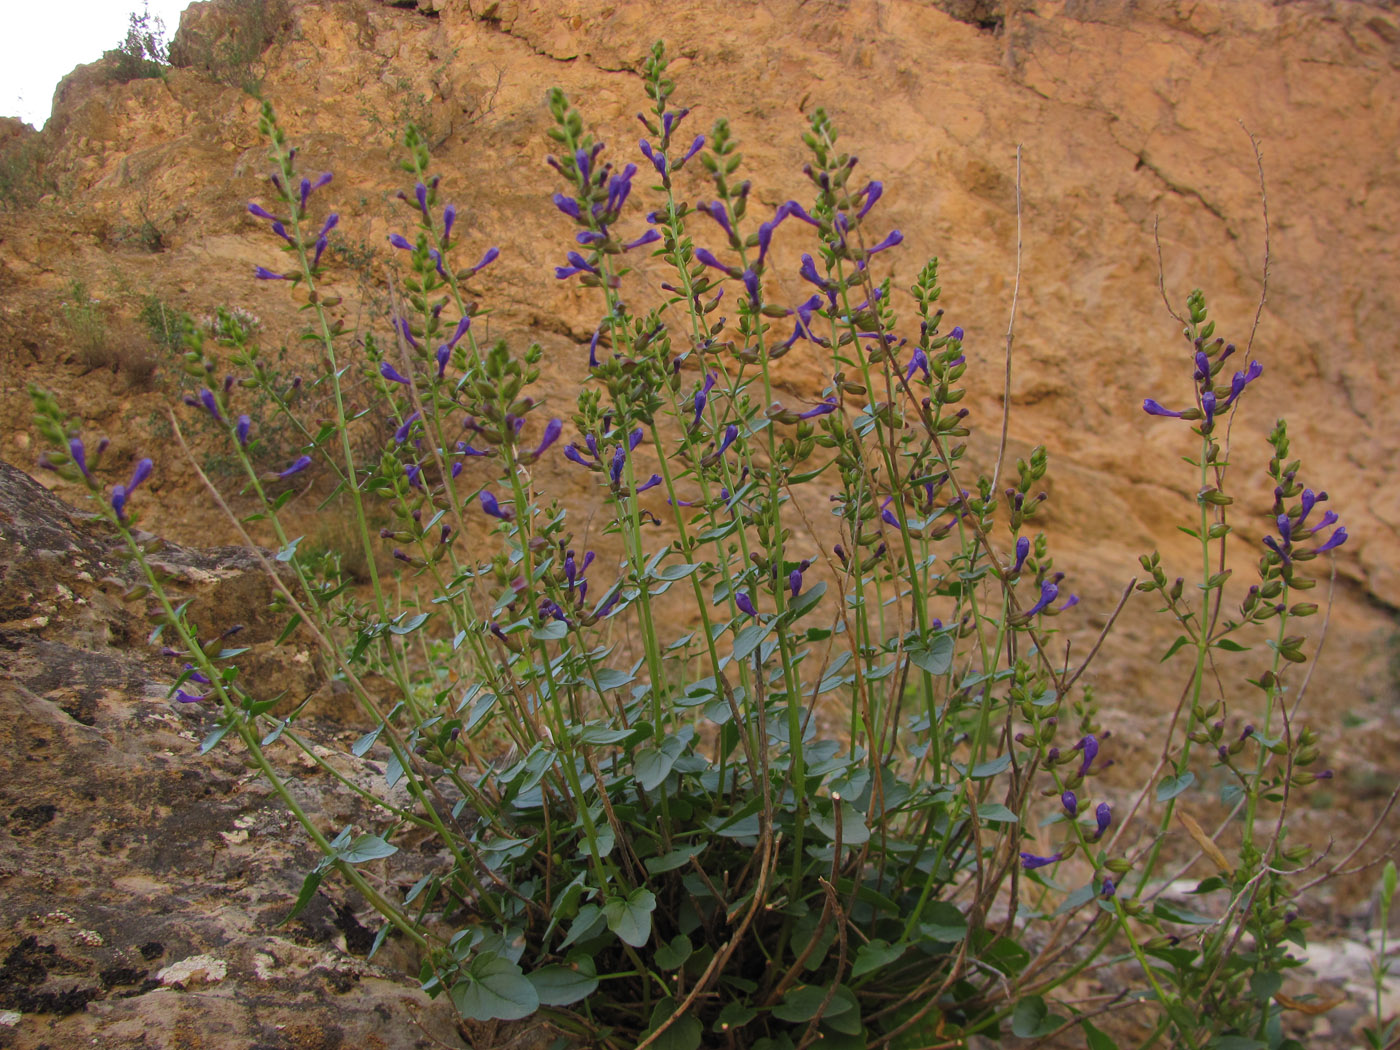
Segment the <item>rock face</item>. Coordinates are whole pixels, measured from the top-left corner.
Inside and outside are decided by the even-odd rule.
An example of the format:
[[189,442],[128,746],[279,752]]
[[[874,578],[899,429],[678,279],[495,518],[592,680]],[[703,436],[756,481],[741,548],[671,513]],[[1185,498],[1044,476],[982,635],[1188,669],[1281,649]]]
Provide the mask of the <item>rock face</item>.
[[[288,830],[285,808],[230,747],[197,753],[214,715],[166,698],[174,667],[145,642],[146,619],[110,593],[129,570],[109,548],[107,538],[23,473],[0,461],[0,928],[0,1048],[100,1046],[112,1050],[175,1048],[420,1048],[455,1036],[450,1010],[420,994],[391,947],[386,970],[364,960],[375,932],[373,922],[329,885],[297,920],[278,928],[302,876],[316,860]],[[196,599],[217,631],[216,608],[256,616],[270,597],[269,586],[245,550],[196,551],[170,546],[159,557],[183,594]],[[324,778],[304,769],[296,786],[328,824],[358,819],[351,795],[322,792]],[[292,661],[275,672],[292,690],[309,689],[309,676]],[[254,620],[245,627],[255,650],[268,647],[265,629]],[[323,725],[312,731],[329,741],[336,727]]]
[[[166,79],[114,83],[101,64],[82,67],[60,86],[32,176],[0,224],[0,456],[32,465],[25,383],[59,387],[87,430],[112,437],[114,459],[166,451],[178,376],[168,348],[91,354],[71,309],[80,304],[117,349],[158,335],[159,307],[205,315],[221,304],[256,311],[298,367],[293,304],[250,279],[254,265],[275,265],[275,243],[243,210],[267,185],[251,87],[273,101],[306,166],[329,171],[341,222],[332,251],[341,290],[373,311],[390,253],[385,237],[406,227],[394,143],[407,120],[424,129],[470,242],[504,250],[480,281],[496,335],[541,342],[551,356],[545,392],[563,398],[578,388],[597,301],[551,273],[570,243],[550,200],[544,92],[560,84],[620,159],[634,159],[642,57],[658,35],[677,58],[671,70],[697,133],[725,115],[740,139],[761,214],[804,191],[800,134],[815,106],[830,111],[863,172],[886,183],[880,214],[907,239],[892,259],[896,287],[907,286],[928,254],[941,257],[945,308],[968,332],[970,399],[984,460],[995,449],[1005,328],[1016,278],[1019,144],[1022,250],[1010,435],[1013,455],[1044,442],[1052,453],[1054,557],[1102,617],[1144,553],[1159,544],[1173,576],[1194,565],[1190,541],[1169,531],[1195,496],[1178,458],[1194,451],[1181,424],[1142,415],[1143,397],[1181,405],[1190,394],[1190,356],[1159,296],[1158,229],[1164,290],[1177,310],[1192,287],[1204,288],[1226,339],[1249,342],[1269,253],[1268,299],[1251,346],[1266,372],[1234,430],[1240,479],[1254,486],[1241,548],[1267,532],[1264,436],[1284,413],[1312,484],[1327,489],[1347,526],[1324,672],[1311,684],[1351,790],[1393,781],[1400,638],[1400,385],[1394,348],[1400,339],[1400,19],[1393,4],[1312,0],[1215,0],[1130,4],[1099,0],[776,0],[731,6],[696,0],[286,0],[213,0],[190,7]],[[93,534],[12,470],[0,490],[0,634],[5,892],[0,1010],[39,1011],[40,1027],[0,1031],[14,1045],[188,1046],[147,1026],[150,1017],[178,1018],[210,1046],[414,1046],[409,1014],[438,1018],[403,985],[329,949],[339,913],[328,902],[300,930],[268,932],[311,859],[277,833],[281,812],[231,755],[194,756],[200,716],[163,700],[171,669],[140,653],[145,628],[95,583],[120,568]],[[1107,721],[1150,751],[1153,713],[1176,703],[1154,662],[1172,637],[1131,609],[1122,624],[1133,651],[1102,668]],[[176,456],[165,455],[149,488],[145,524],[176,540],[232,538]],[[209,609],[256,609],[259,584],[234,554],[186,556],[193,589],[233,588]],[[795,352],[783,361],[784,393],[808,398],[827,381],[817,361]],[[785,227],[777,251],[785,273],[808,246]],[[0,162],[36,138],[4,125]],[[541,486],[569,499],[568,476],[542,464]],[[1259,140],[1267,189],[1268,241],[1255,156],[1244,127]],[[342,1043],[293,1035],[315,1015]],[[308,671],[271,663],[266,670],[310,690]],[[357,1010],[369,987],[394,1022]],[[802,284],[790,275],[772,291],[799,302]],[[123,883],[108,880],[110,857],[122,858]],[[75,304],[76,280],[96,303]],[[140,362],[164,353],[154,377]]]

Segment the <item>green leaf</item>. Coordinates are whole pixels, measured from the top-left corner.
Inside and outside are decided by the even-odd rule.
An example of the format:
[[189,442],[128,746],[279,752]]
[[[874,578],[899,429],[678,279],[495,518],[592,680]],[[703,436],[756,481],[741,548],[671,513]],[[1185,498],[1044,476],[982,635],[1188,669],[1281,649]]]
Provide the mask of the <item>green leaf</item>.
[[300,613],[293,613],[275,640],[274,645],[280,646],[293,634],[302,621],[302,617]]
[[1212,1050],[1266,1050],[1268,1044],[1252,1037],[1236,1035],[1221,1035],[1210,1046]]
[[1165,662],[1184,646],[1190,644],[1190,640],[1188,636],[1184,635],[1180,635],[1174,641],[1159,662]]
[[649,875],[656,875],[686,866],[692,857],[698,856],[707,847],[708,843],[701,842],[677,848],[660,857],[646,858],[645,865]]
[[605,691],[622,687],[635,681],[635,675],[613,668],[599,668],[594,673],[598,688]]
[[1156,798],[1158,802],[1166,802],[1178,796],[1188,789],[1195,781],[1195,774],[1189,771],[1182,774],[1166,777],[1157,785]]
[[1226,638],[1215,643],[1214,647],[1223,650],[1233,652],[1242,652],[1249,651],[1250,647],[1241,644],[1231,639]]
[[[809,1022],[818,1012],[827,996],[826,988],[812,985],[801,985],[793,988],[785,995],[783,1000],[772,1009],[773,1016],[781,1020],[794,1024]],[[845,1009],[849,1009],[849,1004],[833,996],[827,1009],[834,1015]]]
[[765,624],[749,624],[741,630],[735,638],[733,650],[733,658],[737,661],[742,661],[746,659],[756,650],[763,639],[769,633],[769,626]]
[[667,581],[676,581],[686,578],[702,567],[702,563],[687,563],[667,566],[651,574],[656,578]]
[[1056,910],[1054,915],[1059,916],[1075,910],[1095,897],[1096,891],[1094,884],[1090,883],[1069,894]]
[[384,727],[383,722],[379,726],[357,739],[351,747],[352,754],[361,758],[373,746]]
[[637,887],[626,898],[610,896],[604,905],[603,912],[609,928],[625,943],[633,947],[640,947],[646,943],[651,929],[651,916],[656,906],[656,897],[643,887]]
[[299,543],[305,538],[302,536],[290,541],[287,545],[279,550],[275,555],[275,560],[281,563],[288,563],[295,557]]
[[534,640],[543,641],[558,640],[567,636],[568,626],[563,620],[554,620],[548,623],[532,629],[531,636]]
[[969,777],[975,780],[988,779],[995,776],[1011,766],[1012,756],[1009,752],[999,757],[976,765],[969,772]]
[[1164,900],[1158,899],[1153,905],[1153,915],[1174,922],[1192,925],[1210,925],[1216,922],[1213,918],[1193,911]]
[[277,925],[281,926],[292,921],[311,901],[325,876],[325,869],[319,864],[305,878],[297,898],[290,912]]
[[953,640],[946,634],[941,634],[934,637],[926,647],[910,648],[908,654],[911,662],[923,670],[933,675],[943,675],[951,668],[955,648]]
[[922,910],[925,921],[918,926],[920,933],[936,941],[955,943],[962,941],[967,932],[967,919],[956,906],[947,901],[933,901]]
[[421,627],[428,620],[430,613],[419,613],[400,623],[393,623],[388,626],[390,633],[401,636],[409,634]]
[[723,1008],[711,1029],[719,1034],[745,1025],[757,1015],[757,1010],[745,1002],[731,999]]
[[549,1006],[562,1006],[581,1001],[594,993],[599,984],[592,960],[582,956],[574,966],[556,964],[543,967],[525,976],[534,988],[540,1005]]
[[[840,804],[841,822],[841,841],[843,846],[859,846],[869,841],[870,833],[865,823],[863,814],[849,802],[842,800]],[[829,839],[836,840],[836,825],[834,811],[828,812],[814,807],[811,812],[810,823]]]
[[464,1018],[477,1021],[522,1019],[534,1013],[540,1005],[540,999],[533,983],[525,977],[518,965],[492,952],[485,952],[475,958],[466,976],[451,989],[451,999]]
[[605,920],[602,910],[596,905],[589,902],[580,907],[564,940],[560,945],[561,949],[567,947],[577,941],[589,940],[603,928]]
[[1280,973],[1267,971],[1253,974],[1250,979],[1251,992],[1256,1001],[1262,1004],[1271,1000],[1276,993],[1280,991],[1283,984],[1283,978]]
[[1004,805],[997,803],[987,803],[978,806],[977,813],[978,819],[984,823],[1016,823],[1020,820],[1017,814]]
[[199,750],[200,755],[206,754],[215,747],[232,728],[232,721],[225,721],[209,733],[201,742]]
[[1087,1050],[1119,1050],[1118,1045],[1114,1040],[1087,1020],[1082,1020],[1081,1026],[1085,1034]]
[[[663,1030],[650,1045],[658,1050],[697,1050],[703,1038],[703,1028],[701,1022],[692,1014],[688,1013],[677,1018]],[[652,1013],[648,1032],[654,1032],[674,1014],[678,1004],[670,998],[663,998],[657,1004]]]
[[661,945],[654,954],[654,961],[659,968],[666,971],[679,969],[693,953],[693,946],[686,934],[680,933],[669,942]]
[[358,837],[348,846],[336,852],[337,859],[350,864],[357,864],[390,856],[398,852],[398,848],[378,836],[366,834]]
[[1044,999],[1039,996],[1030,996],[1017,1003],[1012,1015],[1012,1033],[1022,1039],[1040,1038],[1052,1032],[1060,1022],[1050,1014]]
[[676,761],[676,756],[660,748],[647,747],[638,750],[635,755],[635,774],[639,785],[646,791],[653,790],[665,781]]
[[857,953],[855,962],[851,972],[851,977],[858,977],[885,967],[898,960],[907,951],[908,945],[903,943],[892,945],[881,939],[873,939],[860,947]]

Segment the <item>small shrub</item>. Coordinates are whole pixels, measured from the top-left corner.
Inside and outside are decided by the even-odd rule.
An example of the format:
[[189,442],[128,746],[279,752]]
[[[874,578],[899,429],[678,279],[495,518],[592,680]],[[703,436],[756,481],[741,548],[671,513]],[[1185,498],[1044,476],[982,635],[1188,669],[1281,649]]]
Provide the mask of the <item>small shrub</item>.
[[0,205],[12,212],[31,206],[46,194],[54,191],[54,186],[44,173],[42,149],[37,135],[20,134],[0,144]]
[[127,82],[138,79],[163,78],[169,63],[169,46],[166,39],[166,29],[162,19],[151,15],[147,4],[141,14],[131,13],[126,38],[116,49],[106,52],[103,57],[111,63],[110,77],[119,82]]
[[174,64],[201,69],[220,83],[241,89],[252,95],[259,94],[262,75],[261,56],[285,28],[290,12],[287,0],[224,0],[217,8],[205,12],[203,21],[192,31],[176,39],[178,46],[172,48],[171,59]]
[[[544,349],[485,340],[475,279],[499,251],[465,243],[421,134],[406,135],[406,231],[389,238],[408,266],[387,320],[354,332],[328,282],[326,254],[340,217],[320,207],[330,175],[302,175],[269,104],[261,115],[275,169],[266,201],[248,208],[276,234],[283,261],[254,275],[295,295],[322,360],[306,383],[289,385],[261,356],[253,325],[224,311],[208,325],[185,324],[186,403],[226,444],[230,461],[274,545],[283,612],[314,630],[323,666],[357,696],[368,724],[352,750],[385,762],[372,816],[338,831],[311,818],[276,767],[282,745],[324,763],[237,675],[238,652],[211,647],[164,588],[132,519],[151,459],[112,487],[53,397],[32,391],[48,465],[95,497],[161,609],[153,638],[179,654],[172,699],[211,709],[205,751],[235,736],[324,856],[306,876],[294,915],[337,873],[384,917],[374,947],[394,935],[420,952],[422,986],[476,1022],[544,1016],[577,1039],[603,1047],[863,1048],[1070,1037],[1108,1048],[1101,1015],[1132,1009],[1153,1042],[1191,1049],[1303,1050],[1283,1029],[1284,985],[1306,946],[1306,889],[1339,872],[1289,836],[1288,816],[1330,772],[1298,706],[1315,563],[1348,539],[1294,454],[1282,419],[1259,454],[1273,499],[1266,540],[1245,556],[1256,583],[1233,585],[1224,547],[1234,528],[1225,467],[1249,457],[1230,443],[1232,415],[1261,397],[1261,363],[1219,336],[1199,291],[1181,313],[1181,389],[1142,408],[1170,423],[1195,458],[1185,529],[1200,547],[1194,587],[1147,553],[1138,584],[1182,632],[1164,658],[1182,697],[1157,759],[1126,788],[1101,776],[1117,750],[1084,675],[1099,649],[1070,666],[1060,631],[1079,601],[1037,523],[1048,452],[977,468],[962,383],[977,343],[945,317],[936,258],[904,290],[877,273],[904,238],[881,223],[879,180],[862,181],[821,109],[805,131],[811,196],[768,211],[754,195],[728,122],[691,137],[658,43],[645,65],[648,207],[634,205],[635,165],[617,166],[560,90],[550,95],[562,241],[552,279],[590,290],[600,309],[584,387],[570,406],[548,405],[539,390]],[[293,538],[284,508],[321,474],[345,506],[350,537]],[[1171,883],[1167,833],[1180,823],[1211,864],[1188,909],[1159,894]],[[780,398],[783,358],[798,346],[829,361],[825,390],[811,403]],[[800,304],[773,299],[779,229],[784,240],[806,237]],[[1071,982],[1111,961],[1132,968],[1132,982],[1087,1012]],[[535,466],[559,456],[600,509],[551,499]],[[647,249],[665,275],[650,309],[630,265]],[[254,458],[277,418],[297,444],[271,467]],[[1203,830],[1182,806],[1224,808],[1233,838]],[[357,538],[367,583],[357,591],[340,555]],[[1250,675],[1248,696],[1218,696],[1241,672]],[[420,870],[416,857],[426,836],[440,853]]]

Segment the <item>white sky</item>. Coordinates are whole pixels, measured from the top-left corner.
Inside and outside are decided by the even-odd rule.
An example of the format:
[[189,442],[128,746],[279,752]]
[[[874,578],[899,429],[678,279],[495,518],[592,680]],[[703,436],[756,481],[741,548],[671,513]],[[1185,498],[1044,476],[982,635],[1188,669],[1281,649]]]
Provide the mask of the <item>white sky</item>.
[[[35,2],[31,0],[0,0],[5,41],[0,50],[0,116],[16,116],[39,128],[50,114],[53,93],[59,80],[78,65],[97,60],[104,51],[117,47],[125,38],[131,12],[141,12],[144,0],[64,0],[60,4]],[[191,0],[150,0],[149,13],[165,21],[167,43],[179,25],[179,14]]]

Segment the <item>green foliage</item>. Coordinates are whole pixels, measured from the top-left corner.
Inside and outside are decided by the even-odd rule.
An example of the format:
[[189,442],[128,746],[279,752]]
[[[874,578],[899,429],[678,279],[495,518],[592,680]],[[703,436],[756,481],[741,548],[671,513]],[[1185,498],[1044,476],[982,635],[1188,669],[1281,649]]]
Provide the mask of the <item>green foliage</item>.
[[112,79],[123,83],[138,79],[164,78],[169,62],[169,45],[166,38],[166,29],[162,19],[149,13],[149,5],[144,5],[141,14],[132,12],[129,17],[128,31],[124,40],[117,48],[107,52],[103,56],[111,65],[110,74]]
[[[1296,886],[1309,852],[1287,842],[1287,806],[1318,779],[1319,738],[1282,699],[1308,642],[1292,625],[1310,615],[1308,563],[1346,538],[1321,539],[1284,425],[1270,436],[1274,537],[1235,619],[1224,612],[1228,437],[1220,428],[1257,372],[1216,383],[1228,350],[1195,292],[1182,318],[1197,405],[1172,415],[1200,440],[1190,534],[1202,544],[1202,579],[1189,595],[1156,553],[1143,557],[1144,583],[1178,625],[1186,685],[1181,715],[1133,794],[1137,826],[1116,824],[1097,697],[1083,678],[1097,650],[1069,666],[1058,624],[1077,602],[1035,524],[1049,461],[1043,446],[1005,470],[969,463],[963,327],[945,328],[936,259],[904,290],[875,274],[902,237],[879,226],[879,182],[857,183],[832,121],[818,109],[805,132],[811,199],[785,203],[759,226],[738,138],[721,119],[702,143],[683,132],[660,44],[645,63],[649,233],[629,239],[631,181],[560,90],[549,95],[560,211],[575,225],[555,275],[596,295],[600,317],[585,386],[565,411],[544,395],[545,348],[486,339],[477,275],[497,254],[465,240],[416,126],[405,137],[407,235],[390,240],[406,276],[386,293],[392,314],[353,330],[328,278],[335,227],[266,103],[260,121],[277,171],[255,214],[274,224],[283,260],[258,272],[271,287],[294,288],[320,363],[306,382],[290,381],[260,348],[257,319],[231,310],[183,327],[183,366],[192,413],[222,439],[285,581],[285,635],[314,626],[322,665],[358,697],[368,724],[351,751],[382,763],[372,816],[332,838],[303,809],[270,758],[279,740],[324,763],[235,673],[239,651],[208,640],[168,598],[132,526],[131,483],[105,492],[53,398],[33,395],[53,469],[103,500],[161,608],[155,632],[192,662],[171,691],[199,684],[216,721],[205,748],[235,735],[323,854],[293,908],[303,908],[337,872],[420,952],[423,987],[477,1022],[542,1016],[601,1046],[784,1048],[965,1045],[975,1037],[1043,1039],[1078,1028],[1094,1050],[1115,1044],[1065,996],[1065,984],[1100,958],[1135,961],[1139,986],[1122,998],[1179,1047],[1292,1049],[1277,996],[1306,942]],[[1185,906],[1160,894],[1174,815],[1216,868]],[[1224,776],[1241,831],[1231,857],[1178,806],[1202,801],[1203,772]],[[809,238],[801,278],[818,292],[793,310],[771,298],[774,232]],[[1205,692],[1219,659],[1260,664],[1242,732]],[[284,512],[298,489],[319,486],[351,536],[291,537]],[[782,394],[781,359],[798,345],[827,361],[827,384],[813,404]],[[545,492],[537,467],[568,429],[564,467],[597,507],[566,506]],[[665,307],[634,313],[631,265],[649,245]],[[441,852],[411,888],[359,869],[392,868],[426,839]],[[361,550],[357,591],[339,547]],[[705,199],[692,206],[679,187],[699,179]]]
[[25,134],[15,137],[0,145],[0,205],[12,212],[31,206],[47,193],[53,192],[54,187],[44,172],[41,144],[37,135]]
[[171,50],[170,59],[175,66],[198,68],[220,83],[240,89],[254,96],[260,95],[263,74],[262,56],[284,30],[290,15],[288,0],[224,0],[218,8],[219,30],[217,34],[191,34],[190,39],[181,39],[179,47]]

